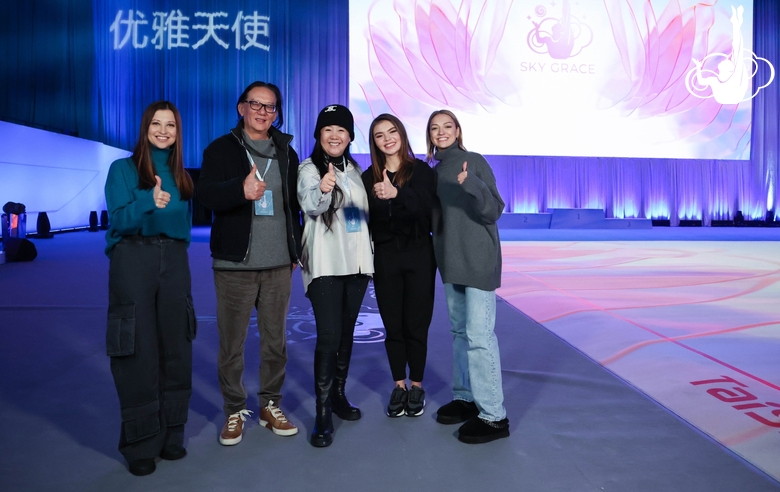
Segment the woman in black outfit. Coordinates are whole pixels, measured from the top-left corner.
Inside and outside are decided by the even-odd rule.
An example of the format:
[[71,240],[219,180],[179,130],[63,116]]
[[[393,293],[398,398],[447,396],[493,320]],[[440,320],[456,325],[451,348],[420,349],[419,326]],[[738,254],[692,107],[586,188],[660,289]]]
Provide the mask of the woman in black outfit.
[[[415,157],[411,149],[404,126],[398,118],[389,114],[381,114],[371,123],[370,132],[372,166],[363,173],[363,182],[369,195],[370,218],[369,222],[375,247],[375,267],[374,282],[378,306],[386,331],[385,345],[395,385],[386,414],[392,417],[423,415],[426,396],[422,386],[427,354],[427,337],[433,311],[436,267],[431,236],[431,211],[435,195],[435,174],[428,165]],[[406,390],[407,368],[411,387]]]

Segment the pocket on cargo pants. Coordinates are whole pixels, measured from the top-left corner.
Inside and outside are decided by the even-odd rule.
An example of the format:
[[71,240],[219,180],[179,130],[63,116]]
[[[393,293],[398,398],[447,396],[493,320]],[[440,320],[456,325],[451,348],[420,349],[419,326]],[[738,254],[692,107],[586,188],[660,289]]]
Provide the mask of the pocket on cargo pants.
[[108,356],[124,356],[134,354],[135,348],[135,309],[136,305],[133,301],[129,303],[120,303],[109,305],[106,336],[106,352]]

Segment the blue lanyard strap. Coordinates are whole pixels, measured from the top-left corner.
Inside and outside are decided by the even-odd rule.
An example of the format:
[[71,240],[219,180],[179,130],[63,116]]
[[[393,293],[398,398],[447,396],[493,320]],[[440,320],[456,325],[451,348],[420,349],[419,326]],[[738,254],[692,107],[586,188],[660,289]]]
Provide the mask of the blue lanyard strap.
[[350,183],[349,176],[347,172],[347,164],[344,157],[342,157],[342,163],[344,170],[343,172],[344,176],[344,186],[346,190],[348,196],[349,202],[349,206],[353,206],[353,200],[352,200]]
[[[256,176],[260,181],[264,181],[264,178],[267,174],[273,159],[272,158],[268,158],[267,163],[265,170],[261,176],[259,169],[256,170]],[[248,150],[245,149],[246,152],[251,166],[255,165],[254,161],[251,155]]]

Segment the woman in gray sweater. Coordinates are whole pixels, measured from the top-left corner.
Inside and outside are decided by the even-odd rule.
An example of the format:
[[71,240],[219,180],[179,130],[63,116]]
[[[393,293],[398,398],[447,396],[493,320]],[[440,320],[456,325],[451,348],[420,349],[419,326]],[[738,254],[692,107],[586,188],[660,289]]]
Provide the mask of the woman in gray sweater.
[[432,112],[427,125],[427,155],[429,160],[436,160],[437,190],[440,206],[434,213],[433,226],[435,256],[445,288],[449,314],[452,326],[454,359],[453,382],[453,401],[438,409],[437,421],[443,424],[465,423],[459,428],[458,440],[467,443],[483,443],[509,436],[509,424],[504,406],[498,342],[494,332],[496,306],[495,291],[501,284],[501,248],[496,222],[503,211],[504,203],[498,192],[494,175],[487,161],[479,154],[465,151],[460,123],[454,114],[446,109]]

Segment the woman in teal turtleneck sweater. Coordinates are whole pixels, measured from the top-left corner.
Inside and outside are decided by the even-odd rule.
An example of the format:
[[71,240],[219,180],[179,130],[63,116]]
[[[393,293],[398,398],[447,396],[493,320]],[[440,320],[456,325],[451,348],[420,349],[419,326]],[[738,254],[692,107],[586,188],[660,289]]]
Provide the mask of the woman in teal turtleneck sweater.
[[168,101],[159,101],[147,107],[143,115],[139,139],[130,158],[117,160],[111,165],[105,187],[106,200],[110,217],[106,253],[110,257],[107,338],[107,353],[111,358],[111,368],[120,402],[122,424],[118,449],[128,461],[130,472],[135,475],[147,475],[155,471],[155,457],[173,461],[184,457],[183,437],[191,393],[192,363],[192,340],[195,336],[195,318],[192,306],[191,283],[187,250],[191,237],[191,218],[189,202],[193,192],[193,183],[184,169],[182,160],[181,119],[178,110]]

